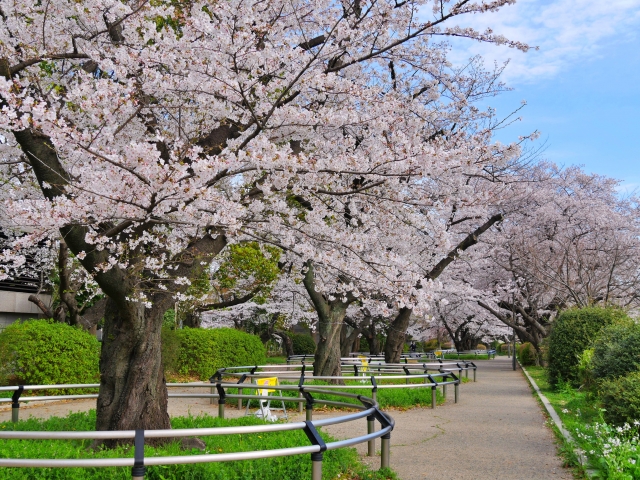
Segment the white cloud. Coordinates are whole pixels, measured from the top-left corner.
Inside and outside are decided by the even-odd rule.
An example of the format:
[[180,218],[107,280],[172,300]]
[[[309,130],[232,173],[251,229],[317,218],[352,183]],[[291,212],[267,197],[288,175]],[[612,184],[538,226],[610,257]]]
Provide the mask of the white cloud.
[[514,5],[504,7],[499,11],[459,18],[461,26],[469,26],[483,32],[489,26],[497,34],[501,34],[511,39],[527,43],[531,46],[538,46],[539,50],[526,53],[471,41],[455,41],[452,60],[461,63],[473,55],[480,54],[485,58],[488,65],[494,61],[501,62],[512,59],[504,77],[509,84],[526,83],[558,75],[575,63],[588,61],[606,55],[608,50],[617,44],[634,40],[640,23],[640,0],[520,0]]

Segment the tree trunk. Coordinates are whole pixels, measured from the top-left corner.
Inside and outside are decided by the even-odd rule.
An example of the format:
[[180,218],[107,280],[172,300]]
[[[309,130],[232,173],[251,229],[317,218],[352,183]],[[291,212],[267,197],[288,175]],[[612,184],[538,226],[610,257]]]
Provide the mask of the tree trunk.
[[[344,317],[346,313],[346,305],[342,304],[340,305],[330,304],[328,315],[319,315],[318,329],[319,339],[316,349],[314,360],[314,375],[321,376],[341,376],[341,361],[340,338]],[[336,381],[331,383],[340,383]]]
[[201,328],[202,319],[199,312],[188,312],[185,316],[183,323],[183,327],[194,328]]
[[273,335],[278,336],[281,338],[283,347],[284,347],[286,356],[289,357],[293,355],[294,355],[293,346],[291,338],[283,331],[275,330],[277,331],[274,331]]
[[404,347],[406,331],[407,331],[412,310],[407,308],[402,308],[396,317],[389,326],[387,332],[387,338],[385,346],[385,363],[396,363],[400,362],[402,352]]
[[[314,268],[312,261],[306,261],[307,269],[303,283],[318,315],[318,332],[319,338],[314,357],[314,376],[341,376],[341,368],[340,337],[348,305],[356,300],[349,292],[330,301],[321,293],[316,291],[315,286]],[[339,380],[331,383],[341,383]]]
[[[171,429],[167,407],[168,402],[167,389],[161,359],[161,331],[163,311],[155,307],[147,310],[142,303],[127,302],[119,305],[111,299],[107,303],[100,363],[100,387],[97,409],[96,430]],[[105,442],[106,446],[110,447],[123,442],[114,440]],[[154,439],[147,443],[155,444],[162,443],[167,439]]]
[[[341,337],[341,356],[346,357],[354,350],[354,345],[360,334],[360,329],[347,326],[346,324],[343,324],[342,331],[344,338]],[[347,334],[349,328],[351,332]]]

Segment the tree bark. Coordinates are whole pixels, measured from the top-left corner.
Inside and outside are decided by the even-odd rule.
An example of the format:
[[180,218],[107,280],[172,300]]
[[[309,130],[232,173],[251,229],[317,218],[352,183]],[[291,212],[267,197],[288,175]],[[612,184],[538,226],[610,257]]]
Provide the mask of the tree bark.
[[[341,370],[340,334],[344,317],[346,313],[346,306],[332,305],[328,313],[319,318],[318,326],[319,340],[317,345],[314,360],[314,375],[323,376],[341,376]],[[336,381],[330,383],[340,383]]]
[[[318,316],[318,329],[319,339],[314,358],[314,376],[341,376],[341,368],[340,335],[347,307],[356,299],[347,293],[344,299],[339,297],[329,301],[325,296],[315,290],[314,269],[312,261],[307,261],[306,265],[307,269],[303,283],[311,299]],[[338,380],[331,383],[340,383]]]
[[292,339],[284,331],[276,330],[272,334],[281,338],[283,347],[284,347],[285,351],[287,357],[294,355]]
[[[167,410],[168,400],[167,391],[161,359],[161,330],[164,311],[155,307],[150,309],[145,308],[143,304],[129,302],[119,305],[114,301],[108,300],[105,315],[105,323],[100,361],[100,386],[97,407],[96,430],[171,429]],[[123,442],[114,440],[105,442],[106,446],[111,447]],[[155,439],[146,443],[158,444],[167,439]]]
[[[346,324],[343,324],[342,329],[344,336],[344,338],[341,338],[341,356],[345,357],[349,355],[354,349],[354,345],[360,334],[361,333],[359,328],[348,327]],[[351,328],[351,332],[347,334],[348,328]]]
[[396,317],[389,326],[387,332],[387,338],[385,346],[385,363],[397,363],[400,361],[404,346],[406,331],[408,327],[412,309],[406,308],[402,308]]

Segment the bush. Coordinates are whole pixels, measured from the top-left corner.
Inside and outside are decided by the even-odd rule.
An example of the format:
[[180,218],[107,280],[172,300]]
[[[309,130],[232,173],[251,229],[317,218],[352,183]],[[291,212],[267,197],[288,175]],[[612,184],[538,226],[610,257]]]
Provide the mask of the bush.
[[604,418],[607,423],[617,426],[620,426],[626,423],[632,424],[640,418],[640,370],[624,376],[602,382],[599,395],[604,411]]
[[526,342],[519,346],[517,351],[519,360],[521,364],[525,366],[529,366],[536,365],[537,361],[537,353],[534,346],[530,342]]
[[593,365],[593,357],[594,349],[585,349],[579,357],[577,366],[578,372],[578,379],[582,387],[589,390],[594,386]]
[[314,354],[316,349],[316,345],[313,339],[310,335],[300,334],[292,334],[290,335],[292,342],[293,353],[296,355]]
[[487,350],[487,349],[486,345],[480,343],[476,346],[476,350]]
[[615,323],[604,328],[594,345],[593,357],[592,361],[593,375],[595,379],[617,378],[640,369],[640,325],[629,319]]
[[207,379],[220,368],[233,366],[260,365],[266,363],[266,356],[265,347],[257,336],[229,328],[215,329],[186,328],[175,331],[180,342],[180,347],[177,362],[178,373],[186,375],[196,375],[203,380]]
[[439,343],[437,338],[432,338],[422,343],[424,351],[430,351],[437,350],[439,347]]
[[500,349],[499,349],[501,352],[505,353],[509,352],[511,347],[509,343],[503,343],[501,344],[500,345]]
[[29,320],[16,322],[8,326],[0,335],[0,385],[36,385],[97,383],[99,379],[99,366],[100,344],[93,335],[76,327],[50,320]]
[[604,326],[611,324],[615,321],[627,317],[621,310],[609,308],[586,307],[588,308],[566,310],[557,318],[549,336],[548,365],[549,383],[555,388],[562,380],[577,386],[579,385],[577,367],[579,355],[593,343]]
[[171,326],[163,326],[161,335],[162,349],[162,364],[165,372],[178,372],[178,362],[181,345],[180,339],[177,331],[171,328]]

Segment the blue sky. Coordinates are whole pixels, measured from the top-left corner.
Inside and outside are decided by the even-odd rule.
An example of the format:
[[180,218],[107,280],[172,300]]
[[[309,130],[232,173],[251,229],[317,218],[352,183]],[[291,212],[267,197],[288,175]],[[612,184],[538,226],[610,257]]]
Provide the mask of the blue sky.
[[489,67],[495,62],[510,61],[503,78],[513,90],[485,102],[498,110],[498,115],[507,115],[519,106],[524,99],[528,105],[518,113],[522,120],[501,131],[497,137],[504,142],[516,139],[520,135],[536,130],[542,132],[538,144],[546,144],[542,157],[561,165],[584,165],[584,170],[622,179],[620,192],[640,191],[640,34],[640,0],[519,0],[515,5],[507,6],[498,12],[468,17],[463,24],[482,31],[489,25],[496,33],[540,48],[524,53],[505,47],[481,44],[473,41],[454,42],[453,60],[462,62],[471,55],[482,54]]

